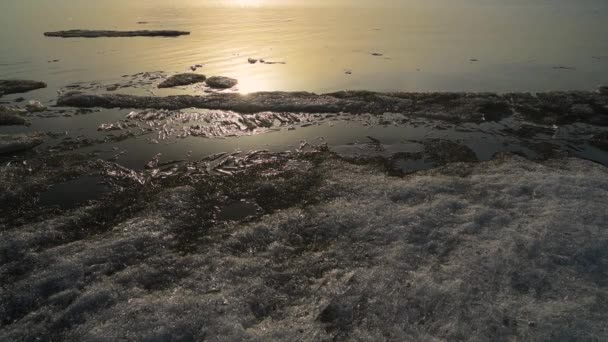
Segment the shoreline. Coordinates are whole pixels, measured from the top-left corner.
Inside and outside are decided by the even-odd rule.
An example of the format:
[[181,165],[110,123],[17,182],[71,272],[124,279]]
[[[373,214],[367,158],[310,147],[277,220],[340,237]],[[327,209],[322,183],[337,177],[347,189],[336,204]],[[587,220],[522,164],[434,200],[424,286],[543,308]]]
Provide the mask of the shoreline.
[[0,15],[5,24],[0,74],[0,341],[316,341],[608,341],[608,46],[604,35],[608,8],[599,0],[577,3],[564,1],[508,2],[384,1],[257,0],[63,1],[7,1]]
[[90,94],[75,92],[60,95],[57,101],[57,106],[88,108],[98,107],[103,108],[164,109],[174,110],[190,108],[225,110],[248,114],[270,111],[277,112],[377,114],[389,112],[450,121],[497,121],[517,113],[530,121],[548,123],[565,123],[582,122],[603,125],[608,125],[608,94],[602,89],[595,92],[587,91],[561,91],[541,93],[508,93],[504,94],[490,93],[406,93],[394,92],[384,93],[364,91],[345,91],[318,95],[313,93],[301,92],[262,92],[246,94],[230,93],[216,93],[198,96],[192,95],[179,95],[162,97],[154,96],[140,96],[113,94]]
[[[218,93],[202,96],[143,97],[130,95],[69,93],[60,96],[54,108],[32,100],[23,108],[3,108],[8,114],[31,119],[35,128],[37,116],[84,115],[84,119],[107,115],[100,108],[126,107],[115,112],[114,120],[99,124],[95,137],[45,133],[50,145],[0,159],[0,215],[0,273],[5,276],[0,301],[0,339],[18,340],[33,336],[53,340],[114,339],[203,339],[219,334],[233,339],[296,340],[305,336],[327,339],[381,339],[387,332],[402,339],[460,339],[473,336],[481,339],[546,339],[603,336],[607,313],[600,309],[608,299],[606,209],[608,198],[608,97],[603,91],[499,94],[485,93],[379,93],[358,91],[316,95],[304,92]],[[311,137],[323,127],[327,136],[346,133],[345,144],[303,140],[293,149],[282,152],[248,148],[232,152],[228,149],[198,158],[166,156],[159,151],[181,150],[189,136],[204,143],[276,133],[295,137],[308,129]],[[125,167],[120,158],[136,158],[142,152],[132,147],[146,139],[156,154],[138,167]],[[19,146],[42,143],[38,137],[19,135]],[[595,163],[582,159],[590,153],[598,158]],[[348,129],[366,128],[351,136]],[[10,135],[0,137],[11,144]]]

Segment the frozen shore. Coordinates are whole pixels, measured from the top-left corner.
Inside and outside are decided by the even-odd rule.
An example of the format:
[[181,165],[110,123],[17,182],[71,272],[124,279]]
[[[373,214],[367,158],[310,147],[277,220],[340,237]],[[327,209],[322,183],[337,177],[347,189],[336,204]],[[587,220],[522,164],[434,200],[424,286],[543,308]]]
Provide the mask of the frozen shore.
[[362,113],[381,114],[386,112],[407,114],[413,117],[422,117],[452,121],[470,121],[479,122],[487,120],[494,121],[518,114],[529,120],[544,123],[564,123],[581,122],[608,125],[608,95],[601,91],[593,92],[576,91],[564,92],[495,94],[491,93],[380,93],[364,91],[346,91],[319,95],[305,92],[261,92],[244,95],[236,93],[216,93],[204,96],[183,95],[162,97],[152,96],[139,96],[116,94],[89,94],[81,92],[71,92],[61,95],[57,101],[57,105],[62,106],[88,108],[94,107],[109,108],[146,108],[175,110],[194,107],[205,109],[230,110],[242,113],[254,113],[267,111],[282,112],[325,113]]
[[[402,341],[477,340],[607,340],[608,270],[608,209],[608,168],[576,158],[534,162],[508,154],[484,163],[455,163],[400,178],[385,175],[378,165],[354,165],[322,152],[296,155],[254,155],[238,178],[197,174],[195,164],[184,168],[179,177],[146,170],[147,176],[103,163],[92,165],[78,159],[46,161],[47,167],[64,167],[74,173],[103,169],[116,185],[103,201],[37,219],[7,215],[0,224],[0,273],[3,277],[0,298],[0,339],[5,340],[203,340],[398,340]],[[27,167],[35,169],[29,178],[42,180],[58,176],[41,165],[2,165],[0,184],[16,184],[2,201],[19,198],[19,178]],[[250,213],[230,219],[229,211],[235,206]]]
[[[123,77],[122,83],[68,84],[54,106],[9,96],[1,119],[7,132],[0,139],[0,239],[0,340],[183,340],[187,341],[352,340],[442,341],[447,340],[607,340],[608,302],[608,181],[607,156],[608,96],[603,88],[595,92],[510,93],[385,93],[350,91],[326,94],[278,92],[251,93],[213,92],[203,96],[138,96],[112,93],[123,85],[157,87],[168,79],[161,73],[146,73]],[[188,141],[210,145],[224,139],[242,139],[256,135],[295,137],[305,131],[313,137],[283,150],[259,148],[224,149],[194,158],[181,151]],[[83,120],[94,133],[36,132],[21,124],[51,123],[60,116]],[[201,83],[203,75],[183,74],[168,78],[169,85]],[[125,164],[149,152],[142,165]],[[344,133],[352,144],[329,140]],[[29,90],[43,85],[26,82]],[[125,108],[102,113],[100,108]]]

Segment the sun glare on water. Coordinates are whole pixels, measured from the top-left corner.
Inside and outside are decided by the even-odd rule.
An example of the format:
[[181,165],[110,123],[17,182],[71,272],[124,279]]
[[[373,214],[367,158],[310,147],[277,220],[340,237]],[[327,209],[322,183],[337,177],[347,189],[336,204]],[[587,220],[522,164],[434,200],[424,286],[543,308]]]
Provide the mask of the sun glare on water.
[[245,7],[258,7],[261,5],[262,1],[263,0],[234,0],[232,1],[234,5],[234,6]]

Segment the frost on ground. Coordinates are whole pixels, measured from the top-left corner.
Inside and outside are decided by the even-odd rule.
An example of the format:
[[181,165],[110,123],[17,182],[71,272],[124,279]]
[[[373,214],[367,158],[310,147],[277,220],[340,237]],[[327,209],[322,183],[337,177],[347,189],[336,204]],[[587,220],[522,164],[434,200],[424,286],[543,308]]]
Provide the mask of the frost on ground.
[[[5,225],[0,232],[0,341],[34,340],[103,341],[132,340],[157,341],[212,341],[271,340],[294,341],[348,340],[361,341],[513,341],[604,341],[608,339],[608,169],[576,158],[537,163],[510,155],[487,162],[453,164],[400,178],[386,176],[374,166],[351,164],[329,157],[287,174],[259,171],[246,186],[227,186],[242,192],[233,195],[195,182],[169,184],[156,193],[131,192],[145,196],[145,205],[126,213],[92,221],[93,206],[77,209],[46,220],[17,226]],[[216,198],[238,196],[257,203],[266,214],[238,222],[212,220]]]

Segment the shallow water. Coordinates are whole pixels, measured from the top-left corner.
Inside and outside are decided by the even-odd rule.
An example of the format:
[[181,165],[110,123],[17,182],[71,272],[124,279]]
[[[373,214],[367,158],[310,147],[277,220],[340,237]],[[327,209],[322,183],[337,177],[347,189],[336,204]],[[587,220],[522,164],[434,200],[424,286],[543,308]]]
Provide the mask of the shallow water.
[[[238,0],[228,1],[161,0],[87,2],[75,0],[26,0],[1,3],[0,20],[4,25],[0,33],[0,78],[34,79],[48,82],[49,88],[2,97],[2,101],[23,107],[14,100],[20,97],[42,101],[50,110],[28,116],[31,126],[0,127],[0,134],[40,132],[46,137],[38,152],[74,150],[116,162],[128,168],[141,169],[157,155],[158,162],[195,161],[213,154],[266,150],[274,152],[299,150],[304,142],[313,145],[327,144],[331,150],[348,157],[383,157],[389,159],[392,167],[407,173],[436,166],[432,158],[398,158],[394,155],[423,153],[426,143],[442,140],[468,147],[479,160],[489,160],[496,152],[517,152],[532,158],[549,156],[554,149],[608,165],[608,154],[584,142],[605,128],[581,124],[539,128],[527,122],[509,119],[498,122],[451,124],[435,120],[364,116],[317,117],[312,121],[208,138],[191,136],[177,137],[180,130],[208,119],[210,111],[198,110],[200,118],[181,123],[179,119],[130,121],[136,126],[115,131],[97,130],[103,124],[125,122],[130,109],[102,109],[79,115],[74,109],[53,108],[58,93],[75,89],[102,94],[119,85],[115,92],[140,95],[203,94],[202,87],[190,86],[167,90],[155,87],[168,74],[189,71],[192,65],[203,64],[198,73],[236,77],[240,84],[233,90],[243,93],[269,90],[326,92],[353,89],[380,91],[506,91],[590,90],[608,82],[608,42],[605,38],[605,23],[608,18],[608,4],[604,1],[534,1],[460,0],[448,2],[435,0],[371,1]],[[161,29],[191,31],[191,35],[175,38],[128,38],[68,39],[43,37],[43,32],[72,29],[99,29],[122,30]],[[69,193],[81,185],[69,182],[54,189],[84,202],[90,198]],[[534,133],[527,138],[509,132],[530,126]],[[74,205],[51,191],[52,204]],[[284,64],[249,64],[248,57]],[[82,185],[95,194],[101,191],[88,183]],[[161,124],[173,133],[165,135]],[[188,115],[188,110],[169,114]],[[239,114],[223,112],[228,118]],[[121,134],[134,134],[123,140]]]
[[[200,73],[230,76],[240,80],[239,91],[284,90],[328,91],[349,89],[417,91],[535,91],[565,89],[592,89],[608,79],[608,41],[605,37],[608,3],[602,0],[569,1],[559,0],[520,1],[474,0],[443,1],[413,0],[392,1],[226,0],[125,1],[111,0],[97,2],[74,0],[25,0],[3,2],[0,6],[1,33],[0,76],[5,77],[40,79],[50,83],[49,95],[54,93],[54,88],[71,82],[118,78],[124,74],[158,70],[170,72],[187,70],[192,64],[205,64]],[[192,31],[190,36],[175,38],[60,39],[43,37],[43,31],[74,29],[175,29]],[[246,63],[249,57],[287,63],[268,65]]]

